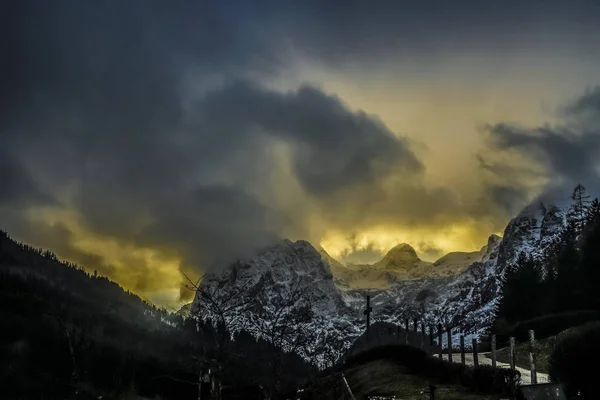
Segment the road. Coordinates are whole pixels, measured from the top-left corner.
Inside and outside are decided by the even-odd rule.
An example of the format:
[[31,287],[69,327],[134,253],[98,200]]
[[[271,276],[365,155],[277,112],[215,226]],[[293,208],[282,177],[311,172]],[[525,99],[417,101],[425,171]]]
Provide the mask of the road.
[[[521,376],[522,384],[527,385],[531,384],[531,375],[529,370],[518,367],[516,368],[521,372]],[[492,365],[492,360],[485,353],[479,355],[479,365]],[[549,376],[544,373],[537,372],[537,379],[538,383],[544,383],[549,382]],[[465,361],[467,365],[474,365],[474,361],[472,353],[465,353]],[[453,362],[460,363],[461,358],[460,354],[454,353],[453,356]],[[510,368],[510,365],[505,363],[497,362],[497,367]],[[447,360],[448,355],[444,354],[442,359]]]

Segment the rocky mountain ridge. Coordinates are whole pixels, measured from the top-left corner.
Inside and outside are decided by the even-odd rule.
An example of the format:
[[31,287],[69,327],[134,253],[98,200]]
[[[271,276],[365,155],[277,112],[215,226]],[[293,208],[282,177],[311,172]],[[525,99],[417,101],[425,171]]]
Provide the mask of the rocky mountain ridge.
[[391,289],[397,282],[427,279],[436,279],[458,275],[466,270],[473,263],[482,261],[487,251],[488,245],[483,246],[479,251],[471,252],[450,252],[432,263],[421,260],[414,249],[408,244],[402,243],[389,250],[381,260],[373,264],[355,265],[345,266],[333,259],[323,248],[319,249],[324,259],[328,260],[335,276],[337,285],[344,290],[355,289]]
[[[353,338],[359,336],[364,328],[349,305],[344,301],[342,293],[335,284],[330,265],[310,243],[305,241],[286,240],[264,249],[253,258],[240,260],[219,274],[210,274],[202,281],[192,307],[192,313],[206,319],[219,321],[221,309],[231,331],[243,329],[276,345],[287,350],[293,349],[308,359],[315,346],[332,337],[340,337],[347,347]],[[308,342],[300,347],[295,346],[300,342]],[[303,318],[309,309],[309,318]]]
[[[564,228],[564,217],[557,208],[541,209],[530,206],[509,222],[502,238],[492,234],[480,251],[450,253],[431,263],[420,260],[413,248],[404,243],[391,249],[382,260],[371,266],[342,265],[321,248],[316,248],[306,241],[293,242],[286,240],[263,251],[248,260],[241,260],[218,276],[208,277],[200,286],[206,288],[220,286],[220,295],[226,297],[237,291],[242,281],[257,300],[258,309],[249,313],[248,319],[270,319],[278,312],[277,302],[300,286],[307,287],[304,297],[312,309],[314,322],[309,325],[312,330],[330,332],[346,337],[350,341],[364,330],[363,312],[366,294],[370,294],[374,321],[403,324],[405,318],[417,317],[431,324],[442,323],[475,335],[481,334],[492,322],[494,308],[499,297],[500,283],[505,270],[523,252],[536,258],[542,258]],[[201,300],[196,296],[193,310],[203,316]],[[265,336],[258,328],[253,334]]]

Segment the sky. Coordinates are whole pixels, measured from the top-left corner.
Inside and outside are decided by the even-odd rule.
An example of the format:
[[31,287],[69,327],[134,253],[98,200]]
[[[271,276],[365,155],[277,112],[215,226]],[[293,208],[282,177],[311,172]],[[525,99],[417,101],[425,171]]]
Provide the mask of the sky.
[[226,0],[222,1],[96,0],[10,0],[1,5],[0,22],[0,227],[16,238],[105,275],[156,304],[174,306],[190,300],[193,294],[184,287],[184,275],[197,277],[282,238],[307,239],[344,262],[372,262],[397,243],[408,242],[424,260],[434,260],[449,251],[477,251],[492,233],[501,233],[509,220],[528,204],[541,200],[562,201],[577,181],[593,192],[599,190],[600,108],[600,3],[580,0],[514,1],[344,1]]

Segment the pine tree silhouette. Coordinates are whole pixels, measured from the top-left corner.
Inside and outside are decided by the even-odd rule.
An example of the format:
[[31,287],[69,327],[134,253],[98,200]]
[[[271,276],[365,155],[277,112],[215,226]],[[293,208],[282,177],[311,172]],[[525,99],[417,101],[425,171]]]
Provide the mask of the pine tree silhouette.
[[579,183],[574,189],[571,197],[574,203],[570,207],[567,216],[568,222],[573,225],[575,232],[579,238],[585,227],[587,221],[590,204],[590,196],[588,195],[584,186]]
[[540,270],[532,258],[521,252],[516,262],[508,268],[503,277],[501,299],[498,304],[497,309],[497,318],[502,318],[511,323],[528,319],[533,317],[539,315],[543,292]]

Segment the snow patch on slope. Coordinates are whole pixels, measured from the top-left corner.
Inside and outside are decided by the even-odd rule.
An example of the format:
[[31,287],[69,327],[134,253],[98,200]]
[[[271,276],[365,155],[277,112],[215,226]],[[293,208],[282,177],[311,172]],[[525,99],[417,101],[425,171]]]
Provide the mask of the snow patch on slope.
[[[239,327],[256,326],[256,320],[267,321],[275,317],[277,300],[297,286],[307,287],[306,304],[310,305],[314,317],[309,326],[323,338],[328,335],[344,337],[347,345],[364,331],[364,318],[365,296],[370,295],[373,309],[372,320],[391,323],[403,326],[405,319],[416,317],[430,325],[442,324],[465,332],[473,337],[481,335],[493,322],[493,312],[499,298],[501,280],[508,266],[523,252],[535,258],[543,258],[564,228],[564,216],[553,206],[544,212],[538,207],[529,207],[508,223],[502,238],[493,234],[479,252],[453,252],[432,263],[420,260],[413,248],[405,243],[395,247],[379,262],[371,266],[361,265],[345,266],[334,259],[322,248],[316,249],[306,241],[293,242],[285,240],[260,252],[256,256],[236,263],[218,277],[209,275],[202,283],[202,287],[209,288],[225,277],[227,281],[220,291],[222,296],[229,296],[245,284],[257,301],[257,309],[243,316],[235,316]],[[197,295],[193,308],[195,313],[202,316],[202,303]],[[264,332],[259,329],[250,330],[256,337],[264,336]]]

